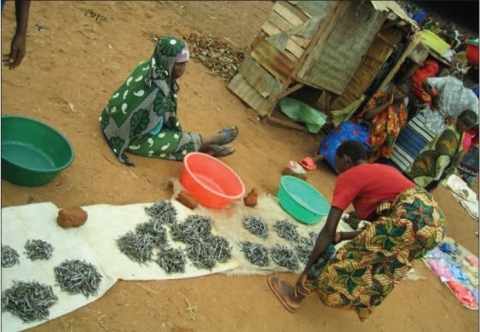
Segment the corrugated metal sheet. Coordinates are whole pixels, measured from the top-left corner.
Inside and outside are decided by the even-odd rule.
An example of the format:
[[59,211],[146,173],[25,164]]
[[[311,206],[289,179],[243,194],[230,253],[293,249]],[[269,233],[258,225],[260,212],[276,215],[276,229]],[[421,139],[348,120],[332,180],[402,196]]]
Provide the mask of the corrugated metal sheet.
[[376,33],[384,22],[385,18],[385,14],[375,10],[370,3],[351,2],[351,3],[336,25],[327,41],[324,45],[320,43],[315,46],[298,73],[298,78],[305,83],[334,93],[340,95],[344,90],[370,46],[374,38]]
[[396,16],[409,25],[409,27],[415,31],[420,30],[416,22],[409,17],[408,16],[401,7],[396,1],[371,1],[372,4],[375,9],[379,11],[384,11],[395,14]]
[[255,60],[263,67],[277,78],[280,82],[285,82],[290,74],[293,70],[296,64],[290,60],[286,55],[282,53],[267,41],[260,41],[251,53],[252,58]]
[[266,115],[271,107],[270,103],[251,86],[239,72],[232,79],[228,85],[228,88],[262,116]]

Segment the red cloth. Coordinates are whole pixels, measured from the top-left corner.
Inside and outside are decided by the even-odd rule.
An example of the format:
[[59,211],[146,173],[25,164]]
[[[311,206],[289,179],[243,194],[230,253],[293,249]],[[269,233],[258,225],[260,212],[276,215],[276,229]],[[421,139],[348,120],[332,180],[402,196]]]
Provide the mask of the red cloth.
[[416,70],[410,79],[413,84],[413,92],[424,102],[431,104],[431,99],[429,95],[425,92],[423,88],[422,83],[428,78],[434,77],[437,73],[439,69],[438,63],[436,61],[428,59],[430,60],[425,61],[424,65]]
[[470,148],[471,148],[479,144],[479,128],[475,128],[470,130],[465,133],[465,137],[462,143],[463,143],[463,153],[466,154]]
[[368,220],[367,217],[370,216],[383,201],[393,202],[401,192],[408,189],[418,187],[404,176],[395,168],[391,166],[379,164],[368,164],[366,163],[355,166],[339,175],[335,185],[332,202],[332,206],[344,210],[352,203],[356,212],[360,219]]

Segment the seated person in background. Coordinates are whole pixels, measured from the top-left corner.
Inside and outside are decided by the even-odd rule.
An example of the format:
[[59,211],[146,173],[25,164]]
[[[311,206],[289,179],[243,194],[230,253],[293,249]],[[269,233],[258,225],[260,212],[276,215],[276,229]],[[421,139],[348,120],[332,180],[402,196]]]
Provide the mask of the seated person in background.
[[429,191],[435,189],[438,185],[440,181],[455,173],[464,155],[463,150],[463,143],[465,132],[473,127],[477,121],[477,114],[469,109],[460,114],[457,120],[420,151],[419,155],[415,158],[412,164],[406,169],[405,174],[419,186]]
[[[323,303],[331,307],[355,310],[363,322],[382,302],[413,267],[413,262],[422,258],[429,251],[438,246],[446,235],[445,217],[432,196],[425,190],[417,186],[391,166],[379,164],[367,164],[366,153],[361,143],[356,141],[346,141],[340,145],[336,152],[335,161],[339,175],[335,184],[331,207],[325,225],[319,234],[312,252],[303,272],[299,277],[295,286],[291,286],[288,282],[274,276],[268,278],[269,287],[287,310],[294,312],[298,309],[302,300],[312,292],[316,292]],[[365,230],[342,233],[337,233],[336,229],[344,211],[351,203],[360,219],[371,223]],[[333,245],[344,240],[349,241],[336,252]]]
[[389,94],[382,92],[375,94],[360,113],[354,119],[342,123],[325,137],[320,144],[317,153],[313,158],[307,157],[299,162],[305,169],[310,170],[315,169],[318,163],[326,160],[334,170],[335,168],[335,152],[342,142],[349,140],[355,140],[361,142],[364,148],[367,152],[367,162],[373,163],[381,157],[386,158],[390,156],[393,146],[400,131],[406,123],[408,114],[405,106],[404,99],[409,91],[405,85],[395,85]]
[[149,61],[141,62],[112,96],[100,117],[100,127],[109,146],[120,162],[130,166],[135,165],[124,155],[124,151],[146,157],[173,160],[182,160],[187,153],[201,151],[217,157],[222,157],[232,154],[235,149],[224,145],[233,141],[238,136],[238,130],[236,126],[223,129],[217,135],[204,136],[194,132],[184,132],[177,116],[177,94],[179,90],[176,80],[182,76],[185,70],[186,63],[189,59],[189,53],[187,45],[182,41],[174,37],[166,37],[159,40]]

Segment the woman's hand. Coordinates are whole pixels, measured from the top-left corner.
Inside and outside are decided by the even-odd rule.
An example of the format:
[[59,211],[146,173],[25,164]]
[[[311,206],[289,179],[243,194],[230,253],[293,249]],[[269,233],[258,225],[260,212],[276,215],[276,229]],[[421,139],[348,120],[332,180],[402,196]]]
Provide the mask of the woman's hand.
[[388,102],[389,105],[393,104],[394,100],[395,92],[396,88],[397,87],[393,86],[390,93],[389,97]]
[[310,291],[307,287],[306,285],[307,279],[307,274],[304,272],[303,272],[298,279],[294,288],[294,295],[296,298],[299,294],[300,295],[306,296],[309,295]]
[[333,244],[335,245],[342,241],[342,237],[341,232],[336,232],[335,235]]

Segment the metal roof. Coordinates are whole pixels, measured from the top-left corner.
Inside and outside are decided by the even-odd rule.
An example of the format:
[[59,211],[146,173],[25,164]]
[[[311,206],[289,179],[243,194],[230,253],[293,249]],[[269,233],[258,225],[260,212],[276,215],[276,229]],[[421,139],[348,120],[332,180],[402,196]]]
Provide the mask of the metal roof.
[[396,1],[371,1],[372,4],[375,9],[379,11],[385,11],[389,12],[399,18],[407,24],[408,24],[410,28],[414,31],[416,31],[420,30],[420,29],[417,23],[408,16],[401,7]]

